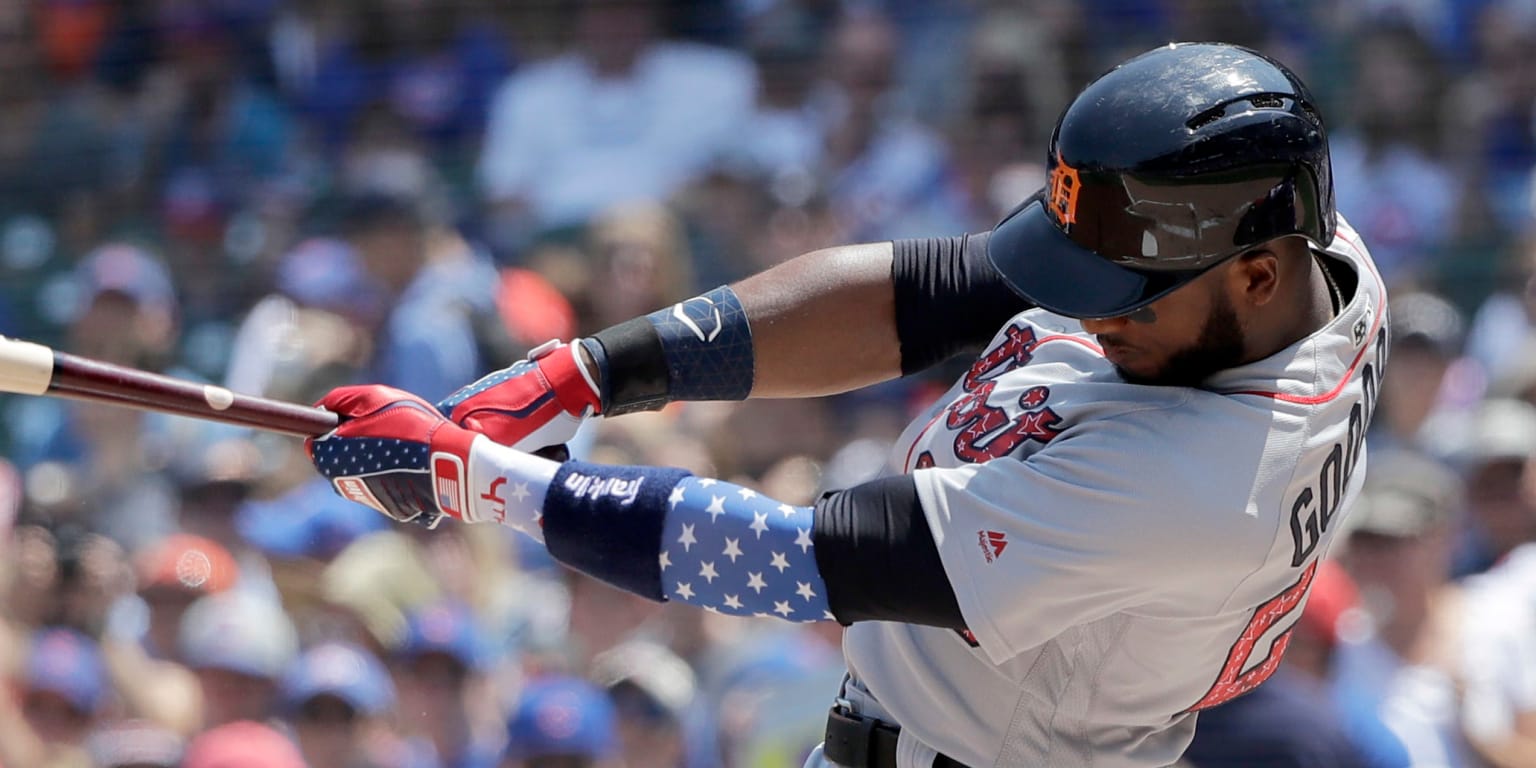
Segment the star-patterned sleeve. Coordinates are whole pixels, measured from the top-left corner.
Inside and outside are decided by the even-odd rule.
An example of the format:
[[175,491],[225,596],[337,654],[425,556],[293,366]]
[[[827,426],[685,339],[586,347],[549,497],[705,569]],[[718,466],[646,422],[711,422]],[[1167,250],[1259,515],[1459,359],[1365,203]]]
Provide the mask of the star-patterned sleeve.
[[670,491],[659,559],[666,598],[686,602],[715,612],[746,616],[774,616],[804,622],[833,619],[826,600],[826,588],[817,569],[812,536],[814,508],[791,506],[732,483],[689,476],[682,479]]

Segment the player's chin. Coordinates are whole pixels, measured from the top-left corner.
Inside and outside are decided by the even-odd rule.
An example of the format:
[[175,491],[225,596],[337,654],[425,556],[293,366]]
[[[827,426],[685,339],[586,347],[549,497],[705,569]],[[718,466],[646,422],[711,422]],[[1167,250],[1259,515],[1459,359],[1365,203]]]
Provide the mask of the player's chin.
[[1105,357],[1113,366],[1122,379],[1129,383],[1138,384],[1157,384],[1162,377],[1162,368],[1153,361],[1149,361],[1145,355],[1129,347],[1112,342],[1102,341]]
[[1121,379],[1128,383],[1153,386],[1190,385],[1189,377],[1180,375],[1180,371],[1165,361],[1153,361],[1133,355],[1126,355],[1117,360],[1110,359]]
[[1157,385],[1165,383],[1160,371],[1145,372],[1122,364],[1116,363],[1114,367],[1121,379],[1130,384],[1147,385]]

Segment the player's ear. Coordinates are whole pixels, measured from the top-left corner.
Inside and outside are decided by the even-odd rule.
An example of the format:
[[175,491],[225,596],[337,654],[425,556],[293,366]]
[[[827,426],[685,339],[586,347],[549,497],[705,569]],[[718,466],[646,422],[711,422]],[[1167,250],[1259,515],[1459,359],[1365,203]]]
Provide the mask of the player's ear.
[[1283,262],[1292,255],[1285,252],[1287,244],[1277,241],[1268,246],[1243,253],[1234,259],[1230,271],[1230,286],[1233,290],[1235,299],[1245,304],[1256,307],[1267,305],[1277,295]]

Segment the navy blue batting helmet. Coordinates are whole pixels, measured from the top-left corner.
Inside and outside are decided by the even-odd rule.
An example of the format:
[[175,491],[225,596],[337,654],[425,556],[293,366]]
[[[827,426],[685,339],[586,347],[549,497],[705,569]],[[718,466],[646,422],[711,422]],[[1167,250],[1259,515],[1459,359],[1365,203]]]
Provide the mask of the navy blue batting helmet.
[[1335,235],[1335,215],[1329,155],[1324,127],[1306,87],[1279,62],[1244,47],[1211,43],[1169,44],[1132,58],[1089,84],[1064,111],[1051,137],[1047,187],[1030,198],[995,227],[988,244],[989,257],[1014,289],[1037,305],[1057,313],[1080,318],[1116,317],[1136,311],[1227,259],[1282,236],[1299,235],[1324,248]]

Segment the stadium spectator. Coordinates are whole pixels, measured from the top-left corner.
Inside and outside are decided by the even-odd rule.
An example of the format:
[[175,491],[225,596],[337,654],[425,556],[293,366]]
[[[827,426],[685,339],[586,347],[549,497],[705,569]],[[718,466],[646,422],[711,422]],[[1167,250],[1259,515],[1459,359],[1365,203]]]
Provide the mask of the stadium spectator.
[[514,73],[495,95],[479,165],[479,179],[496,242],[504,247],[526,240],[529,233],[581,225],[594,215],[618,203],[665,199],[729,147],[750,107],[756,80],[750,62],[734,51],[662,39],[658,0],[582,0],[574,5],[574,38],[567,52],[551,60],[530,64]]
[[279,679],[297,653],[297,635],[291,621],[278,604],[258,594],[237,590],[201,597],[186,610],[179,633],[179,660],[192,670],[197,677],[202,693],[205,729],[244,720],[263,721],[276,712]]
[[1449,582],[1456,516],[1461,513],[1461,481],[1454,472],[1421,454],[1382,452],[1374,455],[1361,500],[1350,514],[1341,562],[1359,586],[1363,604],[1374,622],[1374,634],[1339,645],[1335,658],[1335,680],[1345,701],[1374,701],[1376,713],[1406,747],[1412,765],[1476,766],[1476,758],[1462,733],[1457,691],[1462,677],[1459,591]]
[[395,693],[387,674],[378,660],[360,648],[345,643],[327,642],[309,648],[298,657],[284,675],[280,687],[280,708],[294,732],[295,739],[306,761],[313,766],[335,766],[339,768],[384,768],[401,764],[400,744],[387,733],[386,724],[395,707]]
[[553,676],[531,681],[523,691],[507,725],[507,745],[500,768],[616,768],[618,748],[615,712],[605,693],[590,682],[577,678]]
[[499,758],[500,743],[486,732],[485,705],[496,698],[493,692],[484,689],[481,677],[491,659],[481,623],[467,607],[450,601],[426,605],[407,614],[405,638],[386,659],[399,695],[401,712],[421,715],[404,720],[402,734],[412,741],[412,749],[427,754],[430,764],[444,768],[494,768]]

